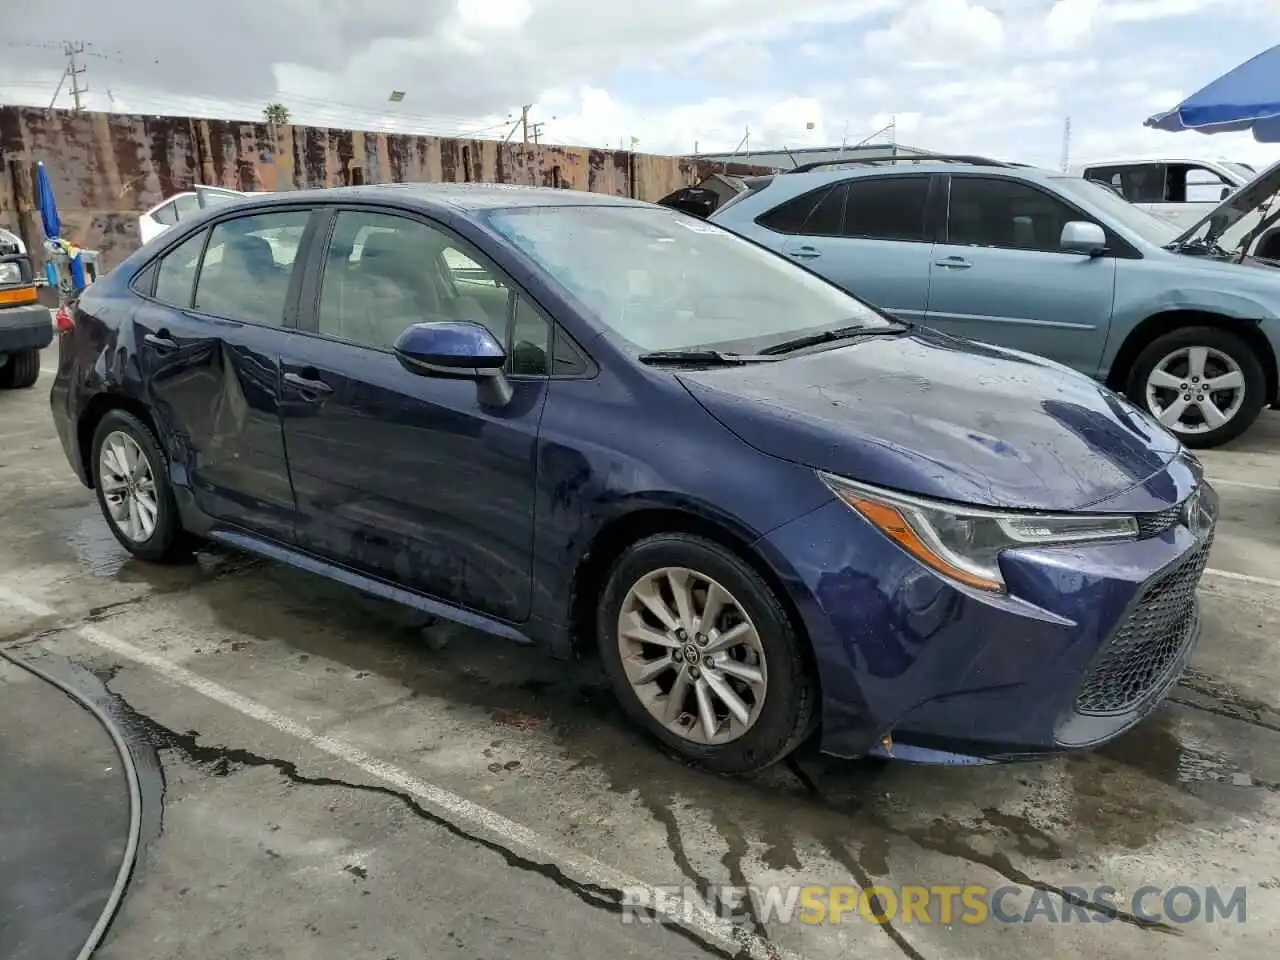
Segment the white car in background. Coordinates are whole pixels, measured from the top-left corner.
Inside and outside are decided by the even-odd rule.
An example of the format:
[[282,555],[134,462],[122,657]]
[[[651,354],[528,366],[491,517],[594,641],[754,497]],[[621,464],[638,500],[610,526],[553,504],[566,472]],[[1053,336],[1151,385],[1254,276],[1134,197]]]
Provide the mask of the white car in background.
[[190,190],[172,196],[141,214],[138,219],[138,228],[141,241],[145,244],[184,218],[188,218],[210,206],[230,202],[248,196],[258,195],[266,191],[244,192],[226,188],[197,185]]
[[1194,226],[1212,209],[1256,176],[1256,171],[1247,164],[1229,161],[1172,158],[1168,159],[1122,159],[1099,162],[1076,168],[1072,172],[1086,179],[1094,180],[1109,186],[1139,208],[1185,227]]

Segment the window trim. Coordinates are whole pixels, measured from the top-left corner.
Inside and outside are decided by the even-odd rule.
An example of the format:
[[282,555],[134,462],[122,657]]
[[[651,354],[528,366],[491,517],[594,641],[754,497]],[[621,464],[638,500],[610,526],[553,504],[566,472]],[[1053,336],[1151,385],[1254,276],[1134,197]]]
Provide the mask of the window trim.
[[953,246],[965,246],[979,249],[1002,250],[1076,257],[1080,255],[1061,250],[1026,249],[1006,246],[962,244],[951,241],[951,213],[952,185],[956,179],[977,179],[1006,181],[1018,184],[1046,196],[1071,210],[1083,220],[1097,224],[1104,230],[1108,244],[1107,256],[1116,259],[1143,259],[1141,252],[1097,217],[1085,211],[1072,201],[1031,181],[1014,176],[988,172],[945,173],[946,180],[945,220],[937,243]]
[[[163,308],[182,311],[193,317],[269,330],[296,331],[299,312],[299,296],[302,280],[315,240],[318,216],[324,209],[313,203],[293,203],[246,209],[238,207],[223,214],[200,220],[200,224],[175,237],[137,270],[129,280],[129,289],[144,300]],[[291,271],[281,325],[271,325],[252,320],[229,318],[194,308],[195,297],[212,233],[218,225],[235,220],[265,216],[277,213],[291,213],[304,212],[309,214]],[[191,302],[186,306],[179,306],[157,299],[154,292],[161,263],[169,254],[203,231],[204,237],[192,285]],[[148,289],[141,289],[138,282],[146,278]],[[178,232],[178,228],[171,228],[165,235]]]
[[[596,378],[600,368],[594,359],[568,331],[520,284],[473,243],[437,219],[413,209],[355,202],[330,202],[314,205],[316,228],[301,274],[297,301],[296,326],[292,328],[292,333],[394,357],[394,351],[327,335],[318,329],[320,297],[328,250],[340,213],[368,213],[405,219],[438,231],[453,240],[464,255],[501,278],[508,289],[531,305],[549,326],[548,345],[553,348],[558,334],[563,337],[584,363],[584,371],[568,374],[514,374],[504,369],[504,375],[510,380],[518,382],[541,380],[579,380]],[[548,369],[554,366],[554,350],[548,353]],[[509,297],[508,310],[515,311],[515,300]],[[514,329],[514,312],[507,330],[509,335]],[[509,362],[512,354],[508,344],[503,344]]]

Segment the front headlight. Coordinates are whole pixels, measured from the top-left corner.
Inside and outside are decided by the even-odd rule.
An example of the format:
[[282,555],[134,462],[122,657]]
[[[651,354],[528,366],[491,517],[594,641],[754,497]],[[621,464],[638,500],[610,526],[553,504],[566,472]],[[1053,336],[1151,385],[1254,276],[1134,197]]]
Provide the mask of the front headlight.
[[999,556],[1006,550],[1019,547],[1130,540],[1138,536],[1137,518],[1123,515],[1059,514],[1002,511],[957,505],[882,490],[820,471],[820,478],[838,497],[906,551],[945,577],[978,589],[1001,592],[1006,588],[999,567]]
[[18,263],[8,262],[10,263],[0,263],[0,285],[18,284],[22,282],[22,274],[21,269]]

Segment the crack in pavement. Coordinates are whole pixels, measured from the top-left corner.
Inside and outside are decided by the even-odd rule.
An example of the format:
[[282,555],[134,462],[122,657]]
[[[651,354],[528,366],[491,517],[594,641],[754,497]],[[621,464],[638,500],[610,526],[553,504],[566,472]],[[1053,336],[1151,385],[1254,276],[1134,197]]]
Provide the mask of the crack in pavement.
[[[913,960],[925,960],[924,955],[909,942],[905,936],[887,916],[883,903],[878,894],[874,893],[875,884],[870,873],[839,838],[822,843],[828,852],[847,870],[868,897],[873,907],[873,914],[883,920],[878,925],[905,956]],[[806,792],[824,808],[830,810],[837,810],[836,806],[828,802],[816,783],[792,756],[783,761]]]
[[625,904],[623,890],[575,880],[554,863],[542,863],[526,858],[500,843],[472,833],[427,809],[409,793],[378,784],[364,784],[331,777],[304,775],[293,761],[260,755],[246,749],[217,745],[201,745],[198,731],[176,732],[136,709],[108,685],[115,672],[98,673],[113,701],[113,706],[135,731],[145,736],[154,748],[170,750],[182,756],[191,764],[216,776],[226,776],[238,769],[249,767],[271,767],[292,784],[351,790],[385,797],[398,801],[418,818],[441,828],[458,838],[481,847],[502,857],[509,867],[540,876],[589,906],[622,916],[624,909],[647,915],[654,923],[681,937],[713,956],[730,960],[748,960],[750,953],[745,944],[736,954],[726,950],[647,907]]

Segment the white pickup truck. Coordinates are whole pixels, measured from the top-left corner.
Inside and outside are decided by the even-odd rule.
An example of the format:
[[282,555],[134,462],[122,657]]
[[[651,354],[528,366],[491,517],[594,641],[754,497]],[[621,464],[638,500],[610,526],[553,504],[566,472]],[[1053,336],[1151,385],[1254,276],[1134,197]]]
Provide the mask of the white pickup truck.
[[1185,227],[1193,226],[1210,210],[1256,176],[1256,171],[1247,164],[1222,160],[1170,159],[1123,159],[1092,163],[1072,170],[1079,176],[1106,184],[1140,208]]

